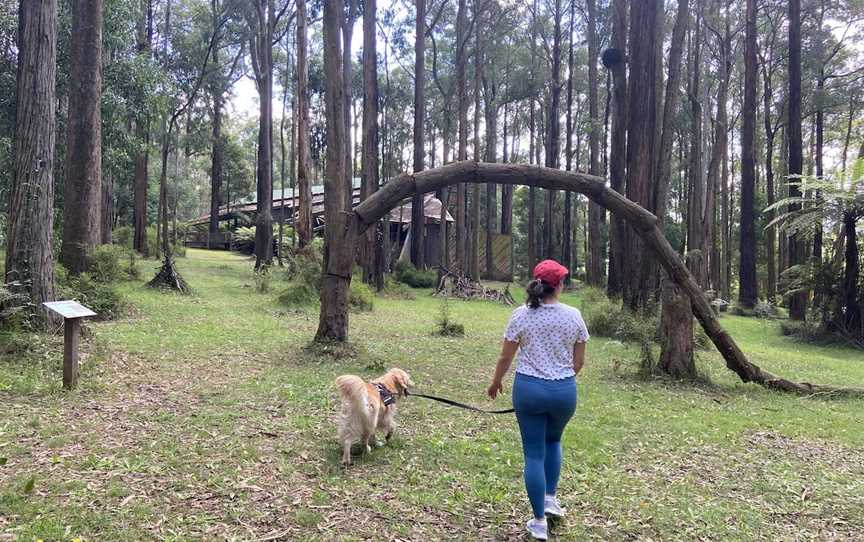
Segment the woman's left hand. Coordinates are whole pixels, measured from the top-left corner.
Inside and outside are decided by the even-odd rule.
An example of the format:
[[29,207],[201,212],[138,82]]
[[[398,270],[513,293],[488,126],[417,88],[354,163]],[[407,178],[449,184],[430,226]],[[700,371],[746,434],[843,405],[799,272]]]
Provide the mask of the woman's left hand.
[[487,393],[490,398],[494,400],[497,396],[497,395],[503,391],[503,385],[501,381],[493,381],[489,387]]

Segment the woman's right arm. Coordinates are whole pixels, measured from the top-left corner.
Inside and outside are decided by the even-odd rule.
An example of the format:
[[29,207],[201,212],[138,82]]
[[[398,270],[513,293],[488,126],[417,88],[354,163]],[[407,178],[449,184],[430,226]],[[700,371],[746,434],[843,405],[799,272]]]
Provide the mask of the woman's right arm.
[[576,375],[578,375],[582,369],[584,365],[585,361],[585,356],[587,344],[586,342],[578,342],[574,344],[573,355],[573,368]]
[[498,394],[503,390],[503,379],[510,367],[520,344],[506,339],[502,341],[502,348],[496,368],[492,383],[488,388],[487,393],[491,399],[495,399]]

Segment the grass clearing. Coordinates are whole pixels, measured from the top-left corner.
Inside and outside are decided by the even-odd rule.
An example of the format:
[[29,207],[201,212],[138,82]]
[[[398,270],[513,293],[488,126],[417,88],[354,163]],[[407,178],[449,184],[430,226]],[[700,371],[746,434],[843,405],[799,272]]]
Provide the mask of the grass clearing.
[[[451,540],[456,530],[471,540],[520,540],[529,509],[522,485],[518,431],[513,416],[479,416],[415,398],[401,404],[395,440],[343,471],[333,421],[337,410],[333,378],[347,371],[371,378],[392,365],[406,369],[422,390],[492,408],[483,397],[510,308],[486,302],[449,302],[449,317],[465,326],[465,337],[441,337],[434,334],[442,302],[418,290],[414,300],[378,296],[373,312],[351,313],[352,346],[345,348],[308,347],[318,321],[315,307],[287,308],[276,300],[285,282],[276,270],[269,294],[257,291],[249,260],[233,254],[192,250],[177,265],[196,293],[190,298],[152,291],[136,280],[120,286],[136,308],[125,320],[89,324],[79,391],[60,391],[60,340],[39,335],[32,350],[0,353],[0,398],[5,414],[0,421],[0,541],[81,540]],[[697,387],[637,379],[638,348],[597,337],[590,342],[576,416],[565,434],[565,462],[560,495],[570,515],[551,530],[557,540],[860,540],[864,529],[864,434],[860,401],[786,396],[739,382],[713,351],[698,353],[698,366],[711,382]],[[756,363],[786,377],[825,383],[864,384],[864,356],[854,350],[809,346],[781,336],[776,322],[726,316],[722,322]],[[154,262],[141,262],[143,279],[149,279]],[[566,301],[578,307],[583,302],[573,294]]]

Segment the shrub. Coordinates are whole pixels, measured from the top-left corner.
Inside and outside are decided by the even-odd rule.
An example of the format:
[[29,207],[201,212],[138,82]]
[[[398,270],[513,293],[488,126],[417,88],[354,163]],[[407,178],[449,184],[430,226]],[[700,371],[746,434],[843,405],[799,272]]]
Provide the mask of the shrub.
[[100,245],[94,249],[91,255],[91,259],[90,274],[93,280],[104,283],[116,282],[124,277],[124,269],[120,261],[126,257],[126,250],[119,246],[111,245]]
[[374,294],[368,286],[360,280],[355,279],[351,281],[349,297],[349,309],[359,312],[365,312],[372,311],[374,307]]
[[442,303],[439,317],[436,322],[437,326],[435,333],[436,335],[444,337],[462,337],[465,333],[464,325],[453,321],[450,316],[449,300],[446,296]]
[[234,247],[234,249],[244,254],[253,254],[255,249],[255,227],[240,227],[235,230],[233,234],[232,240]]
[[256,290],[261,293],[266,293],[270,290],[271,268],[265,265],[254,271],[254,275]]
[[114,244],[131,250],[133,246],[134,229],[130,226],[122,226],[114,229],[112,233],[112,241]]
[[320,298],[320,281],[322,264],[315,254],[309,254],[302,256],[297,255],[291,260],[287,274],[288,278],[293,281],[279,297],[280,302],[289,306],[313,304]]
[[437,278],[436,272],[432,270],[419,270],[409,263],[399,262],[395,265],[394,274],[397,281],[415,288],[432,288],[436,286]]
[[0,284],[0,329],[16,331],[27,327],[31,314],[28,309],[31,307],[30,299],[25,295],[15,292],[6,285]]
[[416,296],[413,290],[406,285],[395,280],[395,279],[389,274],[385,276],[385,283],[383,293],[385,296],[397,299],[411,300],[415,300]]
[[589,332],[593,335],[612,338],[624,342],[650,342],[654,340],[658,323],[658,315],[651,314],[647,315],[634,313],[622,307],[619,301],[613,301],[604,297],[584,306],[584,316]]
[[98,319],[111,319],[122,314],[129,304],[113,284],[97,281],[90,273],[82,273],[76,277],[70,276],[62,266],[57,266],[57,299],[70,299],[75,300],[96,312]]

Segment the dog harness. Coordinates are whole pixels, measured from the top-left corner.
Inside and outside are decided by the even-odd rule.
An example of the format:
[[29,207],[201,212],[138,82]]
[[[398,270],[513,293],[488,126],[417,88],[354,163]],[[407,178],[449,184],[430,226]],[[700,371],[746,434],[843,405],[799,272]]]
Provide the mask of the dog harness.
[[375,385],[378,389],[381,400],[385,406],[385,408],[395,403],[395,398],[393,394],[387,387],[380,383],[375,383]]

